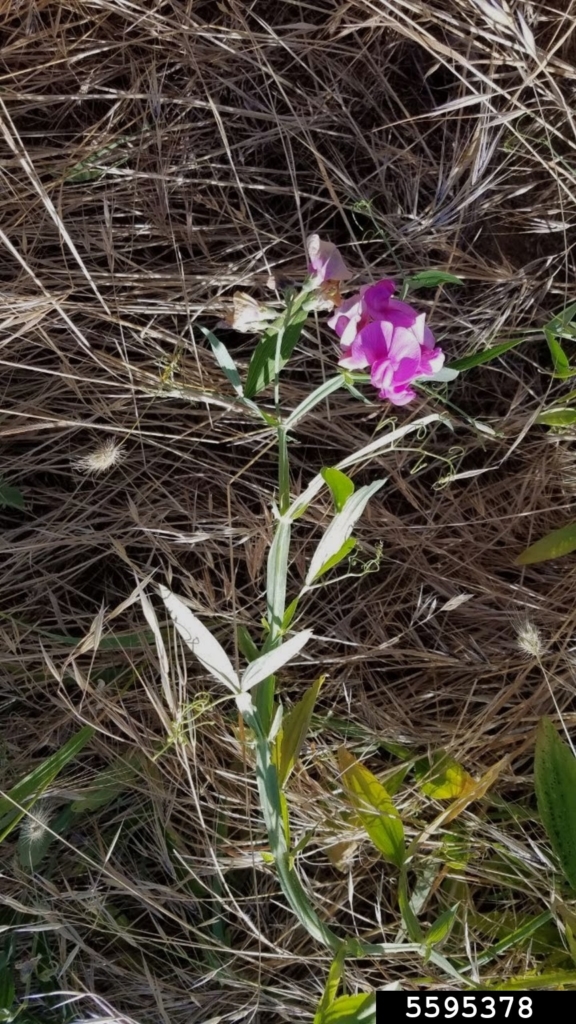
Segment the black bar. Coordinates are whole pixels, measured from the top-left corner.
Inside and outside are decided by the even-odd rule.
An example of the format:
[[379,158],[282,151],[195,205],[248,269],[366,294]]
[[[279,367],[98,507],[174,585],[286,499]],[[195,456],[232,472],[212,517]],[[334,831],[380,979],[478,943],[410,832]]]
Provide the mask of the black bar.
[[450,1021],[454,1024],[483,1024],[487,1022],[491,1024],[549,1024],[550,1014],[556,1014],[559,1024],[572,1020],[576,1021],[576,991],[504,991],[479,989],[466,991],[432,990],[418,992],[376,991],[376,1024],[443,1024]]

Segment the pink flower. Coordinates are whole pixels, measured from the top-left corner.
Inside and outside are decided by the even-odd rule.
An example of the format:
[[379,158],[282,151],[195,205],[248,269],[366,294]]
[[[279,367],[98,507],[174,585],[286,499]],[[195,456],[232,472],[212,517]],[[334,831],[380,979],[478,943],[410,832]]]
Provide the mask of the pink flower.
[[442,368],[445,356],[441,349],[435,346],[434,336],[425,323],[425,313],[420,314],[406,302],[391,298],[396,288],[393,281],[384,279],[370,286],[363,287],[358,294],[345,301],[327,323],[338,333],[343,351],[338,365],[354,370],[370,368],[371,382],[378,389],[379,397],[397,405],[404,405],[416,397],[410,385],[417,377],[431,377]]
[[341,281],[349,279],[352,275],[347,268],[339,251],[333,243],[321,240],[316,233],[307,238],[307,248],[309,259],[309,272],[312,276],[311,283],[316,287],[328,281]]

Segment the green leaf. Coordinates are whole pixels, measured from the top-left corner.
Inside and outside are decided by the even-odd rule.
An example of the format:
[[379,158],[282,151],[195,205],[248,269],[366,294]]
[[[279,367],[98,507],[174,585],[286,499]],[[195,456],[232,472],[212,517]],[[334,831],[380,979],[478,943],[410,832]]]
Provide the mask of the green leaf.
[[329,972],[324,991],[323,996],[318,1006],[317,1014],[323,1012],[333,1004],[337,997],[337,993],[343,973],[347,948],[347,943],[343,941],[330,967]]
[[276,373],[286,365],[298,342],[305,322],[308,316],[307,310],[301,307],[305,296],[303,292],[282,316],[266,330],[256,347],[250,362],[244,390],[245,397],[252,398],[274,381]]
[[0,476],[0,507],[10,507],[20,509],[24,509],[25,505],[24,498],[19,489],[8,484]]
[[437,751],[429,757],[418,760],[414,766],[416,779],[422,792],[426,795],[438,800],[450,800],[465,796],[474,790],[476,782],[473,778],[462,766],[443,751]]
[[280,631],[284,620],[288,565],[291,531],[291,521],[289,517],[285,516],[279,519],[276,525],[274,537],[268,553],[267,566],[267,615],[269,624],[275,636]]
[[313,1024],[376,1024],[376,1003],[374,994],[361,994],[352,996],[347,995],[336,998],[327,1009],[319,1010],[315,1015]]
[[405,858],[404,830],[400,816],[387,791],[375,776],[349,753],[342,745],[337,752],[343,789],[357,813],[363,827],[373,843],[386,860],[401,868]]
[[569,747],[560,737],[552,722],[547,718],[542,718],[538,727],[535,755],[534,774],[537,805],[544,828],[563,871],[572,888],[576,890],[576,759]]
[[454,925],[460,904],[458,903],[451,908],[441,914],[431,926],[425,937],[425,945],[430,946],[443,942],[449,935]]
[[229,689],[236,693],[239,689],[239,680],[228,656],[218,641],[207,628],[177,596],[164,586],[160,584],[159,592],[178,632],[188,647],[200,662],[207,672]]
[[95,730],[89,726],[84,726],[55,753],[48,758],[39,766],[18,783],[4,796],[0,796],[0,842],[8,835],[23,816],[26,811],[21,811],[13,804],[18,804],[26,810],[32,807],[37,798],[53,781],[62,769],[78,754],[92,737]]
[[294,409],[284,422],[284,428],[288,431],[292,428],[319,403],[327,398],[331,394],[344,385],[344,380],[343,376],[340,372],[337,376],[326,381],[317,388]]
[[434,288],[441,284],[448,283],[461,285],[465,284],[462,278],[447,272],[435,270],[426,270],[410,277],[406,280],[407,290],[413,290],[419,288]]
[[15,988],[12,970],[7,966],[0,969],[0,1021],[10,1021],[14,1019],[10,1012],[13,1006],[15,997]]
[[542,329],[556,335],[561,335],[568,331],[569,335],[574,335],[574,328],[571,323],[576,315],[576,301],[568,306],[559,314],[551,319]]
[[411,941],[419,943],[423,941],[423,932],[410,899],[408,889],[408,882],[406,866],[402,867],[399,883],[398,894],[398,902],[402,920]]
[[325,570],[325,566],[335,555],[340,553],[344,544],[348,539],[355,524],[362,514],[369,500],[384,484],[386,480],[377,480],[371,484],[360,488],[348,498],[343,507],[342,511],[336,514],[321,539],[312,558],[305,581],[305,586],[309,587],[320,574]]
[[470,369],[479,365],[487,363],[499,357],[511,349],[528,340],[527,338],[518,338],[498,344],[489,348],[453,361],[449,364],[449,368],[461,371]]
[[557,427],[561,427],[568,426],[576,422],[576,409],[568,408],[554,408],[541,412],[536,419],[536,423],[548,426]]
[[321,676],[310,686],[301,699],[284,717],[281,730],[276,740],[273,760],[277,768],[279,785],[283,787],[288,779],[299,756],[307,735],[318,694],[325,677]]
[[241,689],[245,692],[264,680],[273,675],[301,651],[312,635],[312,630],[308,629],[296,634],[289,639],[263,654],[259,655],[248,667],[243,674],[241,680]]
[[355,486],[352,480],[346,474],[335,468],[325,468],[321,470],[321,475],[329,487],[332,494],[337,513],[342,511],[347,500],[355,492]]
[[299,602],[299,597],[296,597],[288,606],[285,611],[282,623],[282,631],[285,632],[289,627],[293,619],[297,609]]
[[240,375],[233,359],[228,350],[221,340],[208,329],[200,325],[200,329],[210,344],[217,362],[238,396],[243,397],[244,394]]
[[576,549],[576,523],[572,523],[566,526],[551,532],[524,550],[515,560],[515,565],[528,565],[560,557],[570,553]]
[[237,628],[237,638],[238,648],[245,658],[249,663],[255,660],[259,655],[259,651],[246,628],[239,625]]
[[357,542],[355,538],[351,537],[345,540],[340,549],[325,562],[314,578],[316,581],[337,565],[347,557],[355,547]]
[[556,377],[563,379],[570,377],[572,373],[568,357],[564,351],[560,343],[553,333],[544,327],[544,334],[551,354],[554,367],[554,373]]

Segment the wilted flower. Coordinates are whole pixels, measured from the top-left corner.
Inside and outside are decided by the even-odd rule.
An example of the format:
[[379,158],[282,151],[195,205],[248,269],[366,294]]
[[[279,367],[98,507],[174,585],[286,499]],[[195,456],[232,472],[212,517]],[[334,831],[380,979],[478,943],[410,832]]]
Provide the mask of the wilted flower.
[[407,403],[416,396],[410,385],[418,377],[433,377],[444,365],[444,353],[435,344],[434,336],[425,323],[425,313],[420,314],[408,303],[392,298],[396,286],[392,280],[384,279],[372,285],[363,287],[359,293],[346,300],[328,322],[340,338],[343,347],[339,365],[352,370],[370,369],[372,384],[378,389],[379,397],[399,406]]
[[277,311],[259,302],[251,296],[243,292],[237,291],[232,295],[233,308],[231,312],[225,316],[224,326],[230,327],[242,333],[257,333],[271,321],[278,317]]
[[311,285],[319,286],[328,281],[341,281],[348,280],[352,275],[346,266],[340,252],[333,243],[321,240],[316,233],[307,238],[307,248],[309,259],[309,271],[311,275]]

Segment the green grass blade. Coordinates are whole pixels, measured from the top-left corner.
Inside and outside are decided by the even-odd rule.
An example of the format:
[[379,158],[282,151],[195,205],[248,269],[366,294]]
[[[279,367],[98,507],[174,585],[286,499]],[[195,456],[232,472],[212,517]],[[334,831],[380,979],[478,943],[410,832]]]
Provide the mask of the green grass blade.
[[449,368],[460,371],[467,370],[492,361],[505,353],[511,349],[528,340],[528,338],[523,337],[498,344],[489,348],[453,361],[449,364]]
[[576,889],[576,758],[566,743],[562,740],[552,722],[544,717],[539,724],[536,744],[534,774],[538,809],[544,828],[564,873],[572,888]]
[[84,726],[58,750],[6,793],[0,793],[0,842],[9,834],[24,814],[16,805],[29,809],[38,797],[50,785],[60,772],[84,747],[96,732],[91,726]]

